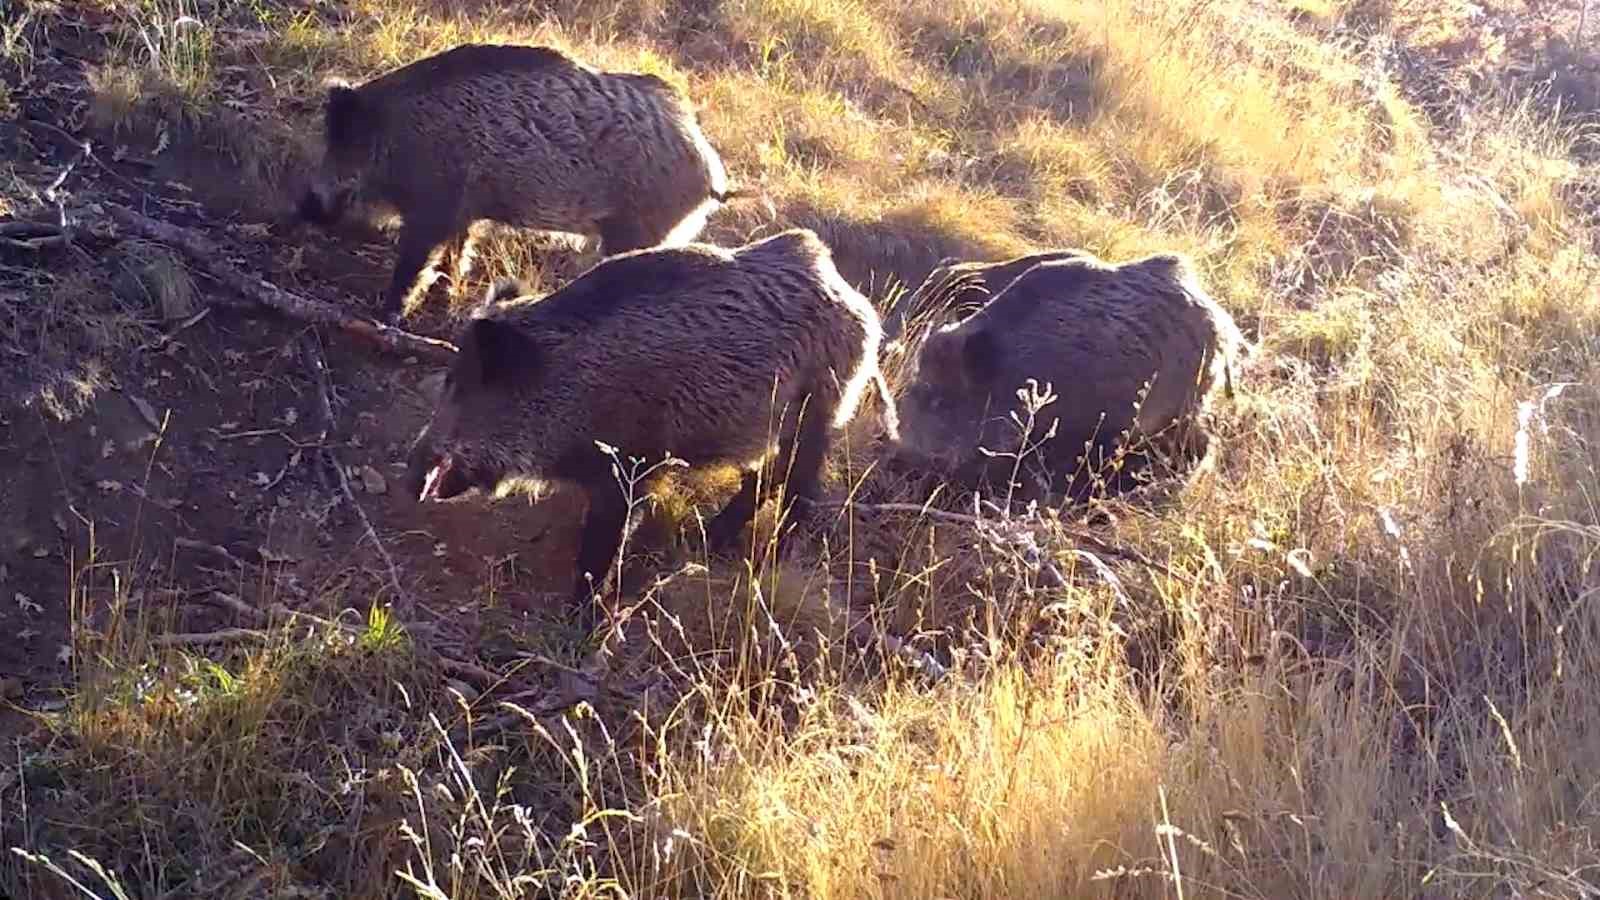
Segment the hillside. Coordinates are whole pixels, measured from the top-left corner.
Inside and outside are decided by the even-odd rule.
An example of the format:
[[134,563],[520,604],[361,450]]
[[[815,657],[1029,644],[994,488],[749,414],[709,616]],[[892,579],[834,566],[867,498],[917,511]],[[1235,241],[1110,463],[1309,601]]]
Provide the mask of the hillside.
[[[10,0],[0,11],[0,629],[0,867],[0,898],[741,897],[1591,897],[1600,894],[1600,733],[1589,723],[1600,688],[1600,474],[1600,11],[1586,1],[910,0]],[[843,274],[882,306],[944,258],[991,259],[1066,245],[1118,260],[1162,249],[1186,253],[1256,347],[1235,398],[1222,409],[1217,467],[1165,494],[1005,516],[946,490],[930,497],[875,465],[875,406],[857,420],[828,467],[837,513],[777,546],[769,508],[739,560],[705,555],[696,524],[733,485],[726,473],[676,477],[641,505],[628,590],[609,599],[601,645],[585,639],[564,599],[583,504],[570,494],[414,508],[394,488],[441,371],[425,343],[385,349],[349,329],[270,313],[239,285],[253,278],[352,318],[374,315],[393,260],[392,234],[300,227],[289,215],[315,154],[326,78],[359,80],[468,40],[551,44],[600,67],[657,73],[691,97],[735,184],[760,193],[714,213],[702,239],[727,246],[802,225],[830,244]],[[486,237],[473,279],[449,298],[441,284],[405,323],[414,334],[446,340],[493,278],[512,273],[549,292],[593,261],[573,242],[500,230]]]

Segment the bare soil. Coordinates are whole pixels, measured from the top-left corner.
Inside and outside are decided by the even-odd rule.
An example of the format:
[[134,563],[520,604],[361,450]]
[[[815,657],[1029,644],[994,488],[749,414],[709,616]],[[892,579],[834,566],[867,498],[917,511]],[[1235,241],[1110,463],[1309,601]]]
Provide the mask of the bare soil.
[[[439,367],[423,361],[382,356],[355,341],[277,317],[214,306],[203,317],[161,321],[152,305],[138,312],[133,339],[107,343],[95,327],[126,312],[115,291],[138,247],[106,222],[94,222],[94,201],[104,198],[200,232],[225,247],[231,263],[284,287],[374,312],[392,257],[387,241],[286,226],[274,210],[240,209],[237,172],[222,158],[166,152],[152,165],[153,148],[134,146],[123,163],[92,133],[95,158],[83,159],[66,134],[41,123],[68,122],[84,81],[76,58],[40,59],[34,79],[67,89],[31,97],[0,143],[0,165],[39,193],[70,167],[61,188],[66,207],[84,211],[76,246],[0,249],[0,314],[11,319],[0,335],[0,636],[0,731],[16,727],[30,709],[49,708],[70,676],[75,573],[89,563],[136,563],[165,580],[171,590],[141,596],[147,612],[164,611],[173,630],[190,631],[218,625],[216,611],[184,601],[221,589],[259,606],[275,602],[329,616],[347,605],[394,602],[394,581],[322,453],[328,447],[347,471],[350,486],[394,562],[413,617],[432,622],[469,654],[488,628],[521,622],[542,631],[572,618],[563,598],[573,562],[583,500],[562,492],[540,501],[468,502],[417,507],[397,490],[406,448],[431,411],[426,383]],[[453,327],[440,280],[429,303],[406,326],[416,332],[449,339]],[[307,341],[320,348],[329,370],[334,426],[324,439],[319,381],[307,365]],[[188,266],[197,294],[196,313],[223,289]]]

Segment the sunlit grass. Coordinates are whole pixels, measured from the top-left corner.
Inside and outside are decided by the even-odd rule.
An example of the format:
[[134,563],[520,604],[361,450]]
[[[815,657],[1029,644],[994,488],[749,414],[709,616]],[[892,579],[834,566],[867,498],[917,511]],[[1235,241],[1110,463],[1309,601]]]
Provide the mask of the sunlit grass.
[[[1148,567],[1103,551],[1070,520],[1033,526],[1069,588],[1049,587],[1024,552],[962,522],[866,510],[838,515],[797,557],[774,561],[764,519],[743,562],[695,557],[695,507],[704,486],[674,484],[656,512],[674,550],[692,565],[638,602],[619,669],[660,676],[651,699],[526,717],[449,687],[396,622],[274,634],[269,644],[201,658],[132,641],[83,647],[79,697],[52,724],[59,741],[0,779],[0,812],[23,785],[65,784],[52,822],[0,833],[70,869],[65,847],[115,865],[124,881],[168,889],[237,871],[348,896],[502,897],[525,889],[588,897],[1484,897],[1592,892],[1600,737],[1585,723],[1600,685],[1600,622],[1595,611],[1600,269],[1579,133],[1534,103],[1489,95],[1453,130],[1438,129],[1357,35],[1387,34],[1428,47],[1466,45],[1477,27],[1466,4],[925,0],[896,5],[795,0],[557,2],[526,5],[357,0],[345,6],[277,13],[248,45],[216,29],[204,54],[126,55],[91,76],[94,124],[109,130],[151,111],[152,69],[202,113],[231,65],[265,63],[279,88],[253,111],[256,128],[311,129],[324,76],[366,77],[466,40],[549,42],[602,66],[657,72],[691,96],[733,179],[767,195],[714,214],[706,236],[730,244],[787,224],[817,229],[847,275],[878,297],[947,256],[999,258],[1046,246],[1079,246],[1111,258],[1181,250],[1260,348],[1220,421],[1219,467],[1157,507],[1113,506],[1095,538],[1139,554]],[[483,241],[476,279],[519,273],[546,291],[571,274],[547,241],[501,229]],[[863,422],[832,461],[837,491],[922,502],[869,466]],[[936,654],[952,674],[934,686],[857,640],[888,631]],[[36,861],[19,870],[29,886],[57,877]],[[464,725],[510,714],[491,734]]]

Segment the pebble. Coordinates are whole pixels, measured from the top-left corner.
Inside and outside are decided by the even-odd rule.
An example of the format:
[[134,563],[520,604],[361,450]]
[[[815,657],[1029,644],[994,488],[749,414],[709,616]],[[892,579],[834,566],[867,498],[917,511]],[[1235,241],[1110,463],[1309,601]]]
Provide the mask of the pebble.
[[387,482],[384,476],[371,466],[363,466],[360,471],[360,478],[367,492],[373,494],[385,494],[387,490]]

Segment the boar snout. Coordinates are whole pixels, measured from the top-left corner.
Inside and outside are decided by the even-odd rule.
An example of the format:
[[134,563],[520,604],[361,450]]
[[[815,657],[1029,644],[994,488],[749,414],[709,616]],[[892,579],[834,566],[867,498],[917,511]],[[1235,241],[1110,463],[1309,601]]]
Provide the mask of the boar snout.
[[403,485],[404,492],[413,504],[447,500],[466,492],[473,486],[466,470],[452,454],[438,450],[425,434],[416,443],[409,454],[406,474]]
[[342,219],[347,201],[342,192],[332,191],[316,186],[310,186],[305,189],[298,202],[296,211],[300,220],[323,226],[334,225]]

